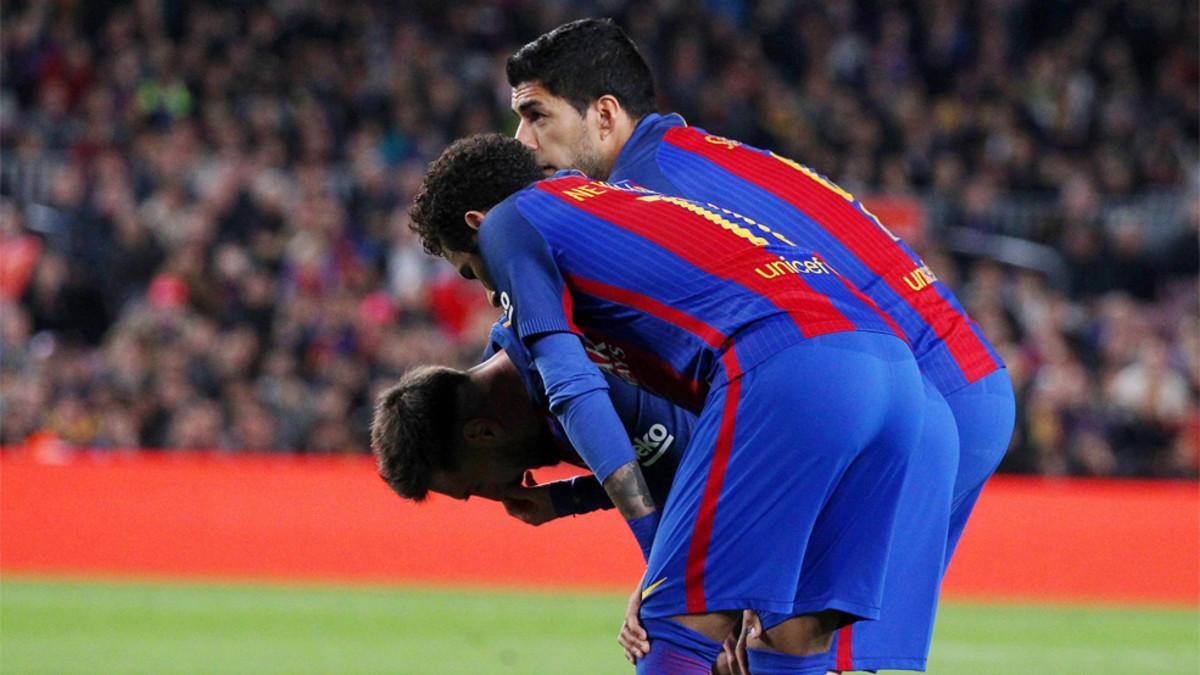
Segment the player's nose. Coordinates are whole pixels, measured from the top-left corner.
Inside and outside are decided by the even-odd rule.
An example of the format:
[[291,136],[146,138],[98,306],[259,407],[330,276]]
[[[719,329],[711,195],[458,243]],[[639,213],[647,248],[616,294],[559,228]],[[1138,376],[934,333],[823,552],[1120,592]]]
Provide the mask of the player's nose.
[[518,125],[515,136],[523,145],[532,150],[537,150],[536,138],[531,129],[525,120],[521,120]]
[[496,308],[500,308],[501,306],[499,299],[499,295],[493,290],[488,290],[487,293],[488,300],[491,305]]

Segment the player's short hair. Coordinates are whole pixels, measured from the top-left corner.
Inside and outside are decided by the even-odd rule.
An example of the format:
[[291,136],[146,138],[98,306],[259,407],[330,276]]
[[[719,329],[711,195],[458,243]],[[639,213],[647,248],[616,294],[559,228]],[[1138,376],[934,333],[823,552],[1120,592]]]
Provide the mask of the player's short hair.
[[457,465],[455,453],[459,393],[470,381],[465,372],[442,366],[421,366],[409,371],[393,386],[383,392],[377,401],[371,426],[371,448],[376,458],[379,475],[399,496],[416,501],[424,500],[428,494],[432,471],[437,470],[453,470]]
[[473,135],[455,141],[430,165],[410,209],[411,229],[421,237],[424,248],[429,254],[440,255],[446,250],[475,253],[474,233],[464,220],[464,214],[471,210],[487,211],[513,193],[542,178],[544,174],[533,154],[518,140],[495,133]]
[[634,43],[623,30],[610,19],[587,18],[564,24],[528,43],[506,60],[506,73],[509,84],[514,87],[527,82],[537,81],[550,93],[567,101],[583,115],[592,102],[604,95],[613,95],[635,121],[655,112],[655,88],[651,70]]

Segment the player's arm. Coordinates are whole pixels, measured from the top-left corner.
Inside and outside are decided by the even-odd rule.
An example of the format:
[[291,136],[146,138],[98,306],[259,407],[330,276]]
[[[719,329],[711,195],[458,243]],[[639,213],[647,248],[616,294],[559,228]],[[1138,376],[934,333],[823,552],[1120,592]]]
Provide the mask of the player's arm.
[[636,461],[636,457],[609,397],[607,384],[597,368],[588,358],[577,336],[570,333],[557,332],[537,336],[529,343],[535,366],[544,381],[551,411],[562,425],[570,440],[601,483],[615,506],[628,519],[641,517],[655,510],[654,502]]
[[[540,525],[560,517],[614,509],[613,505],[601,483],[593,475],[589,474],[539,485],[533,483],[528,476],[524,485],[511,487],[503,500],[507,511],[515,517],[531,525]],[[492,326],[484,359],[502,349],[506,352],[531,400],[544,409],[548,408],[541,382],[529,376],[532,359],[507,317],[503,316]],[[608,372],[603,372],[613,404],[636,450],[649,432],[639,432],[641,419],[656,417],[651,410],[642,415],[638,405],[641,389],[627,383]],[[662,503],[666,493],[650,474],[645,477],[657,503]],[[560,430],[556,435],[565,443],[569,443]]]
[[479,231],[479,245],[489,276],[516,331],[528,347],[544,385],[550,408],[574,446],[605,489],[612,502],[628,522],[647,557],[659,514],[621,423],[608,397],[607,385],[598,368],[590,361],[571,321],[564,313],[565,284],[545,238],[519,214],[511,201],[492,209]]
[[[644,476],[656,503],[664,503],[678,464],[678,458],[686,447],[695,421],[695,416],[665,399],[660,398],[607,372],[603,374],[608,383],[610,399],[628,434]],[[579,476],[545,485],[556,516],[578,515],[613,507],[604,490],[594,476]]]

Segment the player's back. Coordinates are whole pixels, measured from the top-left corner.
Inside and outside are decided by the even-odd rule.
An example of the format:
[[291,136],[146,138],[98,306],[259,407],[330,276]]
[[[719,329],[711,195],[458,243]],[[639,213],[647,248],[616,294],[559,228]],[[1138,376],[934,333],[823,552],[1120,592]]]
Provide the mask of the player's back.
[[[594,180],[576,174],[562,174],[529,187],[494,208],[479,237],[485,255],[501,246],[500,237],[522,237],[521,229],[531,226],[544,241],[569,292],[556,299],[590,342],[622,352],[632,373],[647,387],[681,404],[698,410],[723,354],[736,340],[739,368],[748,369],[782,349],[814,336],[845,331],[866,331],[897,335],[896,329],[870,301],[852,288],[817,252],[800,247],[765,225],[707,205]],[[519,334],[526,337],[545,329],[533,319],[523,319],[521,292],[505,299]]]
[[712,202],[766,223],[801,246],[820,251],[827,262],[876,303],[899,327],[912,346],[923,371],[945,395],[1002,368],[1004,364],[955,297],[910,248],[867,211],[858,200],[817,173],[789,159],[690,127],[677,116],[651,116],[643,121],[618,158],[610,179],[629,180],[648,188],[704,202]]

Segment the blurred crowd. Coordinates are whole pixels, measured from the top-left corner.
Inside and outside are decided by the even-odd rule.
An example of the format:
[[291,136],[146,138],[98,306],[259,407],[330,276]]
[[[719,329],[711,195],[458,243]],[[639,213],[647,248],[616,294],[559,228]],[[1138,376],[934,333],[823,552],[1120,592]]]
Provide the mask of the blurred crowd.
[[[1018,431],[1004,469],[1059,475],[1196,476],[1200,462],[1197,154],[1200,104],[1196,2],[949,0],[803,2],[716,0],[404,3],[277,0],[89,2],[5,2],[0,34],[0,445],[43,443],[94,447],[363,452],[373,396],[407,367],[428,362],[470,365],[496,312],[447,265],[426,256],[408,229],[406,210],[427,162],[459,135],[513,128],[503,58],[536,35],[580,16],[612,15],[630,32],[656,70],[663,108],[709,130],[771,148],[805,162],[853,192],[910,199],[937,214],[914,243],[953,286],[1007,360],[1019,397]],[[1066,272],[1056,276],[1016,255],[993,260],[988,242],[1004,240],[1051,252]],[[983,250],[967,251],[948,242],[965,231],[983,237]]]

